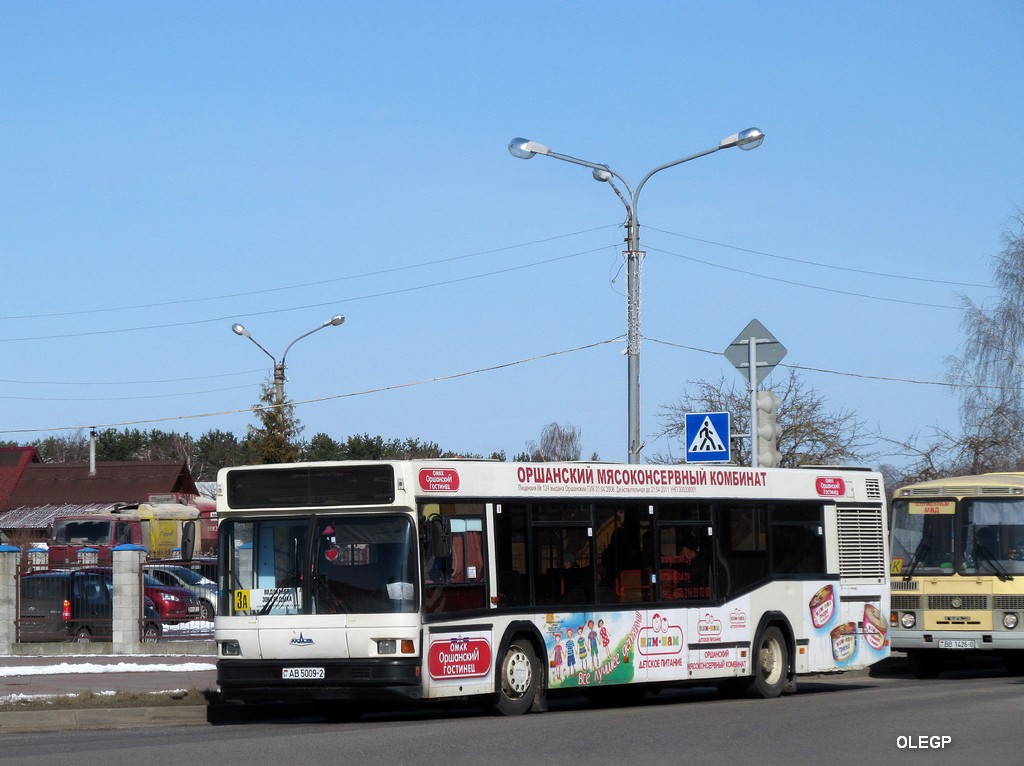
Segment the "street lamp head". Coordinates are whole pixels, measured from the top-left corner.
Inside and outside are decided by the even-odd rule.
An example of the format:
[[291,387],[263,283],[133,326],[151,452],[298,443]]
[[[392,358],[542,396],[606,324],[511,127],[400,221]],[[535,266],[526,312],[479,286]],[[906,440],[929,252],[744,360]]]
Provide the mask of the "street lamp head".
[[509,153],[514,157],[522,159],[529,159],[538,154],[548,154],[551,150],[542,144],[520,137],[511,140],[508,146]]
[[738,147],[742,150],[751,150],[760,146],[763,142],[765,137],[762,131],[756,128],[749,128],[739,133]]
[[729,148],[736,146],[743,150],[751,150],[760,146],[763,142],[765,137],[762,131],[757,128],[752,127],[730,136],[724,139],[720,142],[719,149]]
[[339,314],[331,318],[327,323],[332,326],[339,326],[344,323],[345,317]]
[[242,325],[238,323],[234,323],[231,328],[234,333],[240,336],[247,337],[251,337],[249,331]]
[[613,176],[611,171],[606,165],[599,168],[596,168],[591,172],[594,179],[600,182],[610,182]]

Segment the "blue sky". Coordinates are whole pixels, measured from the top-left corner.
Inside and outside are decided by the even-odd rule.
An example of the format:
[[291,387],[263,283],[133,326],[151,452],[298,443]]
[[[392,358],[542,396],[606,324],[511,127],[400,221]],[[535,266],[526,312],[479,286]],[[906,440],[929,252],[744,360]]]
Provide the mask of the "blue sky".
[[455,451],[515,454],[553,420],[581,428],[584,456],[626,460],[624,206],[585,169],[540,156],[523,163],[506,152],[509,139],[525,135],[559,152],[610,165],[635,184],[652,167],[708,148],[735,131],[757,125],[768,138],[755,152],[731,149],[664,171],[647,183],[639,202],[644,262],[641,428],[649,454],[680,448],[657,437],[661,407],[676,402],[690,379],[742,379],[719,353],[755,316],[789,349],[784,363],[840,373],[800,372],[836,408],[851,408],[873,430],[899,438],[934,427],[957,428],[957,396],[941,386],[895,380],[942,381],[946,356],[960,349],[958,294],[980,301],[992,294],[989,265],[1024,195],[1024,150],[1014,132],[1024,121],[1024,7],[1019,3],[738,3],[66,3],[0,2],[0,253],[4,266],[0,334],[0,439],[31,440],[93,426],[244,433],[271,360],[229,328],[239,321],[273,354],[338,312],[348,320],[299,341],[288,353],[288,390],[309,437],[317,432],[416,437]]

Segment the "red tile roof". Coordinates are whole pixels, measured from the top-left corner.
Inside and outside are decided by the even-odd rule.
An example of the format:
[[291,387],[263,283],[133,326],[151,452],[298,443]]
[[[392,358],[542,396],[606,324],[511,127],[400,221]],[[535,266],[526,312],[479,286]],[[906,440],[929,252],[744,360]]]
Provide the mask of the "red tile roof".
[[35,447],[0,447],[0,509],[8,507],[8,503],[20,480],[27,465],[41,462],[38,451]]
[[198,490],[186,463],[172,461],[139,461],[135,462],[98,462],[94,476],[90,476],[88,463],[31,463],[25,466],[19,481],[0,511],[25,506],[35,506],[123,502],[128,503],[145,502],[150,494],[177,492],[198,495]]

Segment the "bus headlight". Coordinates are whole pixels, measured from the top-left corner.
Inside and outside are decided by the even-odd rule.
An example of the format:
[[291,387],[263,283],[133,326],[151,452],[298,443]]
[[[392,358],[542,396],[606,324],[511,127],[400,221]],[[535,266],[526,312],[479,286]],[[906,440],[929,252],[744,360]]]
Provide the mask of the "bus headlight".
[[220,643],[221,652],[222,656],[241,656],[240,644],[235,640],[227,640]]
[[389,654],[395,654],[397,648],[395,639],[376,640],[378,654],[384,655]]
[[903,628],[908,629],[915,627],[916,623],[916,618],[914,614],[910,612],[906,612],[901,615],[900,622]]
[[1017,627],[1018,623],[1018,615],[1015,613],[1004,613],[1002,621],[1005,628],[1011,630]]

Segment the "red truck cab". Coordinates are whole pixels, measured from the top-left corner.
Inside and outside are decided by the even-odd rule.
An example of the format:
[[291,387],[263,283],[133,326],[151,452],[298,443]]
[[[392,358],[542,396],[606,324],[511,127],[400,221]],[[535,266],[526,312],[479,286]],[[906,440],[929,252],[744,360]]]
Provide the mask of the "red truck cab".
[[97,564],[110,566],[112,562],[111,548],[125,544],[144,545],[140,518],[132,516],[104,514],[86,514],[56,518],[48,545],[50,567],[56,567],[79,563],[79,552],[84,548],[92,548],[97,550]]

